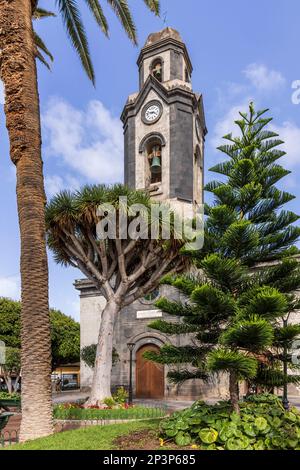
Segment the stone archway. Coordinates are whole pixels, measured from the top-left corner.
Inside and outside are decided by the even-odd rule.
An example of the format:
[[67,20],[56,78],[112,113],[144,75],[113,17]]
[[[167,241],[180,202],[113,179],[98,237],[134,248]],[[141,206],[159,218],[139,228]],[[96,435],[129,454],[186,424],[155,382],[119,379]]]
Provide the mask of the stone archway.
[[165,390],[165,377],[164,366],[160,364],[155,363],[144,358],[143,354],[147,351],[159,352],[159,347],[154,344],[147,344],[140,347],[136,353],[136,398],[153,399],[160,399],[164,398]]

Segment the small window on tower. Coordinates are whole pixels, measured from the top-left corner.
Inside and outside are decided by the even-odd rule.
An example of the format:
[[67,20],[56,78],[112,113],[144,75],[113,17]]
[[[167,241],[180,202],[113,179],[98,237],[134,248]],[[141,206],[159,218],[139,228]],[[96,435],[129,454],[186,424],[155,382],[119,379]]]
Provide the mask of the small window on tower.
[[156,144],[152,144],[149,148],[148,155],[148,159],[150,167],[150,184],[161,183],[162,179],[162,164],[161,166],[162,158],[161,160],[162,154],[162,148],[160,144],[154,143]]
[[151,67],[151,72],[154,77],[160,82],[164,81],[163,80],[163,67],[162,60],[160,59],[158,59],[154,61]]

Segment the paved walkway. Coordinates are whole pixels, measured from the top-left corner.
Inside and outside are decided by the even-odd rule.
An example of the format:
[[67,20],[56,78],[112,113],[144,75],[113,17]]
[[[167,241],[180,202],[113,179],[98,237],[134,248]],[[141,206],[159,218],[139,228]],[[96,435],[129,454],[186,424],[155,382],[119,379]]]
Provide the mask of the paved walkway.
[[[163,406],[167,407],[170,411],[174,411],[186,408],[192,405],[195,401],[187,400],[155,400],[147,399],[145,400],[139,399],[133,401],[136,404],[148,406]],[[77,391],[72,392],[62,392],[58,394],[53,394],[53,403],[62,403],[75,402],[79,400],[86,400],[88,397],[88,393]],[[290,396],[289,399],[291,404],[296,407],[300,409],[300,396]],[[211,405],[215,403],[220,399],[216,397],[204,400]]]
[[81,400],[86,400],[88,396],[88,394],[84,392],[76,391],[72,392],[69,391],[67,392],[54,393],[52,396],[53,400],[53,403],[60,404],[58,403],[62,403],[75,402]]
[[[195,401],[188,401],[166,400],[144,400],[138,399],[134,400],[134,404],[143,405],[150,407],[152,406],[157,407],[162,406],[167,408],[171,410],[178,410],[186,408],[190,406]],[[88,397],[88,393],[82,392],[76,391],[78,392],[62,392],[58,394],[53,394],[53,403],[57,404],[62,403],[75,402],[81,400],[86,400]]]

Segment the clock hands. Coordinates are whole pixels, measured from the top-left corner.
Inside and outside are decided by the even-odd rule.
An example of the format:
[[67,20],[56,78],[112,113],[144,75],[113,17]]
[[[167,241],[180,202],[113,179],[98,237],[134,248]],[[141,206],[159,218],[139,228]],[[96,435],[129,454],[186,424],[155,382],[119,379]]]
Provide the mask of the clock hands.
[[148,113],[147,113],[149,117],[156,117],[158,115],[157,111],[148,111]]

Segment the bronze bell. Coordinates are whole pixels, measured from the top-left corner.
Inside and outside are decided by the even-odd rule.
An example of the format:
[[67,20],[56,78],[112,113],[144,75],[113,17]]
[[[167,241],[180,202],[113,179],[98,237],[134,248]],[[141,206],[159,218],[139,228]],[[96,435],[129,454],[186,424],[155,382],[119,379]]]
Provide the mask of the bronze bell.
[[160,157],[156,156],[152,158],[151,171],[154,173],[160,173],[161,169],[161,162]]

